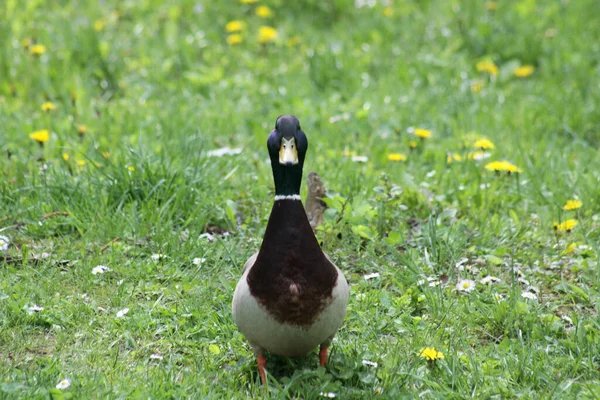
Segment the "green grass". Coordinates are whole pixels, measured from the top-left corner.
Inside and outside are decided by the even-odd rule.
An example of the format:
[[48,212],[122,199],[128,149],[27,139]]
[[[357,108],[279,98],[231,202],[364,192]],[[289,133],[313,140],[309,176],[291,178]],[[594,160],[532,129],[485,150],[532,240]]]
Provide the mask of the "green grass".
[[[268,357],[268,369],[272,376],[267,393],[274,398],[318,398],[325,391],[344,399],[387,398],[600,398],[600,221],[600,89],[600,11],[594,0],[497,1],[495,10],[483,1],[394,1],[389,11],[382,5],[358,8],[348,0],[258,3],[181,1],[177,6],[154,0],[135,2],[63,2],[53,8],[44,2],[7,0],[0,7],[0,235],[8,237],[11,246],[0,254],[0,398],[261,398],[253,353],[231,320],[230,301],[244,262],[260,245],[274,193],[265,142],[278,114],[297,114],[310,141],[305,171],[318,171],[330,193],[329,208],[317,238],[350,280],[352,293],[346,322],[335,340],[328,368],[318,368],[317,352],[299,360]],[[488,160],[467,160],[476,138],[489,138],[496,146]],[[245,21],[242,44],[227,45],[225,23],[237,19]],[[483,167],[494,160],[509,160],[523,171],[518,174],[495,173]],[[257,32],[260,25],[274,26],[279,34],[274,43],[258,44]],[[410,150],[411,127],[431,129],[433,135]],[[430,363],[418,356],[423,347],[435,347],[445,358]],[[226,146],[243,149],[239,155],[208,157],[208,151]],[[30,132],[48,128],[51,138],[42,147],[29,138]],[[477,62],[490,59],[500,68],[496,77],[476,68]],[[572,232],[555,232],[552,225],[570,218],[579,220]],[[463,294],[455,289],[460,278],[476,280],[475,290]],[[254,14],[258,4],[268,4],[275,15],[263,21]],[[518,79],[512,72],[520,65],[534,65],[534,75]],[[584,205],[576,211],[563,211],[566,200],[578,197]],[[201,235],[208,230],[230,233],[211,242]],[[487,274],[503,281],[489,287],[479,282]],[[530,285],[538,289],[537,300],[522,297]],[[33,44],[47,46],[44,55],[31,55]],[[388,161],[389,153],[404,153],[407,161]],[[345,152],[368,157],[367,163],[354,162]],[[109,273],[92,275],[96,265],[108,265]],[[447,153],[461,154],[463,161],[447,163]],[[64,391],[55,387],[63,377],[72,381]],[[56,104],[55,111],[41,111],[45,100]],[[367,281],[363,276],[376,271],[381,276]],[[429,287],[442,276],[448,283]],[[364,366],[362,360],[377,362],[378,367]],[[68,212],[41,220],[44,214]],[[166,255],[154,262],[152,254]]]

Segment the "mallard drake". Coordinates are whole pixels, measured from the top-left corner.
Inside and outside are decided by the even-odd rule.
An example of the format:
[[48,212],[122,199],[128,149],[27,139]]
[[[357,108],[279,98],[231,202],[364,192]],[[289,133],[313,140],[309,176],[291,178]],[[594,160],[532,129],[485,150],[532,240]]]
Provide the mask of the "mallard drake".
[[301,185],[303,165],[308,146],[308,142],[297,118],[292,115],[282,115],[277,119],[274,130],[270,133],[267,143],[275,186],[275,198],[260,250],[246,261],[241,278],[237,284],[233,297],[232,312],[234,321],[255,351],[261,383],[266,383],[265,368],[266,364],[265,351],[282,356],[293,357],[303,356],[319,346],[319,359],[322,366],[327,363],[328,347],[345,318],[349,294],[349,287],[343,273],[322,250],[312,230],[299,194]]

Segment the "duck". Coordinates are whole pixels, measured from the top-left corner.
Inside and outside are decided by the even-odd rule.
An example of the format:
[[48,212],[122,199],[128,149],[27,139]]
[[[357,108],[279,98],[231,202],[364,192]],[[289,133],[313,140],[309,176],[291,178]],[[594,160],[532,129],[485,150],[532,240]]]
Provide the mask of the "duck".
[[303,166],[308,148],[308,140],[296,116],[287,114],[279,116],[267,140],[267,145],[275,188],[275,196],[261,246],[245,263],[233,295],[232,308],[233,320],[252,348],[257,360],[258,370],[262,385],[266,384],[266,353],[287,357],[301,357],[319,347],[319,362],[322,367],[327,363],[329,346],[345,319],[349,296],[349,286],[342,272],[323,251],[315,236],[300,197]]

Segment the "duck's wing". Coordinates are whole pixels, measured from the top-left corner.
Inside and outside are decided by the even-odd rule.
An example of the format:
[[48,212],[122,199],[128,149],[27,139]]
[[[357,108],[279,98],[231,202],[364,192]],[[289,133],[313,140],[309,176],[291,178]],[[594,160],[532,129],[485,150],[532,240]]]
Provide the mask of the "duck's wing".
[[259,253],[257,252],[256,252],[246,261],[243,267],[242,274],[242,275],[253,266],[256,260]]

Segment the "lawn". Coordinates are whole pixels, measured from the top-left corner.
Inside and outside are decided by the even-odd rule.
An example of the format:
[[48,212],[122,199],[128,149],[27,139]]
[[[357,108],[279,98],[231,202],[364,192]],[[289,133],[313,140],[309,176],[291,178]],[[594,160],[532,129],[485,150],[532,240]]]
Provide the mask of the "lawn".
[[[4,0],[0,12],[0,398],[302,398],[600,398],[600,52],[600,11],[596,0],[543,0],[237,1],[132,1],[56,2]],[[295,113],[310,141],[304,173],[317,171],[328,190],[327,210],[316,236],[352,285],[347,320],[335,340],[327,368],[318,367],[317,351],[299,360],[268,356],[269,385],[261,388],[252,351],[231,319],[231,299],[244,262],[260,245],[275,193],[265,143],[278,115]]]

